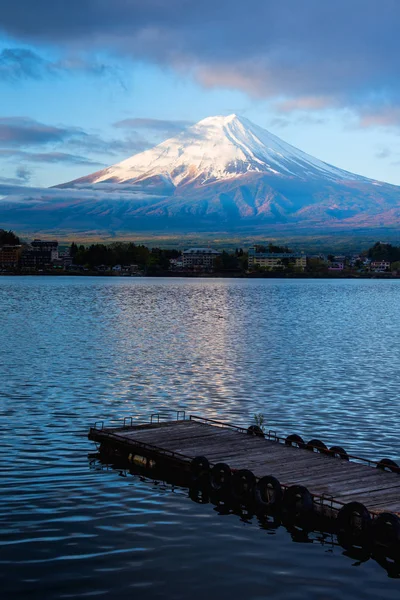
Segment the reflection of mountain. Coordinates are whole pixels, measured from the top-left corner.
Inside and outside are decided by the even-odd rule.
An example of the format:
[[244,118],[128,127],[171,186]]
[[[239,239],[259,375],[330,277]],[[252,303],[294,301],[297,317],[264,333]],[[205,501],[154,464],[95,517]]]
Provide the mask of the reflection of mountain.
[[248,120],[232,115],[228,117],[212,117],[205,119],[179,135],[113,166],[50,190],[45,190],[30,197],[22,197],[0,203],[0,223],[22,230],[96,231],[104,233],[150,231],[187,232],[194,231],[255,233],[264,230],[293,232],[298,231],[320,232],[341,229],[392,227],[400,224],[400,188],[368,179],[329,165],[291,146]]

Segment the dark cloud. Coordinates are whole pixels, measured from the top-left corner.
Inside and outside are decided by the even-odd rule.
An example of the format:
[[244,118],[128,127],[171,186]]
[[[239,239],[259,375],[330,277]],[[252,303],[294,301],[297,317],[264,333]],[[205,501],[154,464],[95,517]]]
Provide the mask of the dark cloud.
[[148,118],[128,118],[114,123],[114,127],[126,129],[143,129],[158,134],[170,136],[177,135],[188,127],[194,123],[190,121],[180,120],[168,120]]
[[0,146],[16,146],[20,147],[23,146],[36,145],[60,142],[74,136],[82,136],[83,132],[76,128],[70,128],[58,127],[44,124],[27,117],[0,117]]
[[105,166],[104,163],[98,162],[84,157],[63,152],[49,152],[45,153],[30,153],[26,155],[26,160],[31,162],[50,163],[60,163],[76,165],[99,166]]
[[18,166],[15,171],[15,177],[4,177],[0,176],[0,182],[5,185],[20,186],[29,182],[31,178],[31,170],[24,166]]
[[[90,152],[100,154],[114,154],[130,152],[130,153],[139,152],[149,147],[150,143],[146,139],[133,135],[123,139],[105,139],[96,134],[89,133],[78,127],[68,127],[48,125],[26,117],[0,117],[0,147],[6,148],[5,152],[0,150],[0,156],[10,152],[9,147],[21,148],[31,146],[62,144],[64,149],[78,149],[84,152]],[[78,156],[62,152],[51,152],[53,153],[30,154],[30,160],[49,162],[73,162],[77,164],[94,164],[93,162]]]
[[28,162],[37,163],[60,163],[76,165],[99,166],[105,166],[103,163],[80,156],[63,152],[56,152],[58,151],[36,153],[10,149],[0,149],[0,158],[10,159],[18,158]]
[[[26,117],[0,117],[0,158],[19,158],[28,162],[59,163],[94,166],[104,166],[104,163],[87,157],[87,155],[120,156],[131,155],[144,150],[152,146],[151,142],[132,132],[122,139],[113,138],[109,139],[103,138],[97,134],[89,133],[78,127],[71,127],[57,126],[45,124]],[[32,149],[46,147],[46,152],[29,151],[25,148]]]
[[44,71],[46,71],[46,65],[45,61],[32,51],[18,48],[9,48],[1,50],[0,54],[0,79],[5,80],[17,80],[27,78],[37,79],[42,77]]
[[25,166],[20,166],[16,168],[16,177],[21,181],[25,183],[28,183],[31,178],[31,171]]
[[22,183],[20,179],[16,177],[5,177],[0,175],[0,197],[2,194],[1,189],[5,189],[4,194],[10,193],[11,192],[7,191],[16,187],[18,190]]
[[330,2],[319,0],[248,0],[244,6],[241,2],[205,0],[201,3],[188,0],[80,0],[18,0],[3,0],[1,17],[2,29],[7,35],[26,42],[63,47],[66,53],[104,50],[137,59],[149,60],[192,72],[204,86],[241,89],[253,95],[267,97],[285,97],[289,103],[283,110],[313,110],[317,107],[344,105],[358,108],[368,96],[371,106],[379,107],[384,99],[390,99],[396,105],[400,99],[400,79],[398,75],[400,4],[397,0],[337,0]]

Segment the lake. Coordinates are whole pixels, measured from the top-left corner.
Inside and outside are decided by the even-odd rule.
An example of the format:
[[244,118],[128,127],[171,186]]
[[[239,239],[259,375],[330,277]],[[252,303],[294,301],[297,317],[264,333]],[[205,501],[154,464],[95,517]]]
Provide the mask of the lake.
[[3,599],[107,598],[230,599],[399,599],[400,581],[372,559],[364,561],[350,556],[329,536],[313,533],[305,539],[294,538],[284,527],[262,529],[256,519],[220,514],[212,504],[198,504],[189,499],[187,490],[108,468],[87,456],[96,449],[87,439],[88,427],[97,419],[111,420],[133,415],[142,416],[170,408],[245,425],[252,424],[254,413],[264,413],[267,427],[283,435],[296,432],[306,439],[318,437],[330,446],[339,444],[352,453],[376,459],[387,457],[400,461],[399,417],[400,281],[363,280],[195,279],[40,277],[0,277],[0,427],[1,431],[0,542],[0,582]]

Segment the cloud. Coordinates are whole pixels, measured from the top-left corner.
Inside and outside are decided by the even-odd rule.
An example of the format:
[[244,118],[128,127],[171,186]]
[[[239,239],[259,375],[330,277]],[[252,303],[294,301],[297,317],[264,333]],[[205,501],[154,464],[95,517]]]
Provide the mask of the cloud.
[[[151,145],[149,141],[137,135],[131,135],[123,139],[105,139],[98,135],[87,132],[78,127],[71,127],[48,125],[26,117],[0,117],[0,146],[6,149],[0,151],[0,157],[15,152],[9,147],[22,148],[31,146],[56,145],[62,144],[63,149],[67,149],[106,155],[115,154],[140,152]],[[26,158],[33,161],[42,162],[68,162],[78,164],[99,164],[96,162],[78,155],[57,151],[38,154],[25,154]]]
[[[0,176],[0,198],[2,194],[1,189],[8,190],[19,189],[22,183],[20,179],[16,177],[4,177]],[[5,191],[5,193],[10,193],[7,191]]]
[[[16,159],[31,163],[46,163],[50,164],[59,163],[79,166],[105,166],[104,161],[92,158],[92,155],[98,155],[106,158],[108,165],[110,156],[128,156],[142,151],[153,145],[150,141],[133,132],[121,139],[117,138],[106,139],[95,133],[91,133],[77,127],[56,126],[42,123],[27,117],[0,117],[0,159]],[[36,151],[41,148],[47,151]]]
[[318,96],[302,96],[304,97],[294,98],[276,103],[274,109],[281,113],[289,113],[299,111],[316,111],[327,108],[332,106],[333,102],[334,102],[332,98],[328,97]]
[[[187,0],[113,0],[71,0],[67,3],[62,0],[3,0],[1,20],[3,32],[12,38],[37,45],[58,47],[66,56],[102,52],[167,65],[182,73],[192,73],[204,86],[239,89],[254,96],[287,99],[288,105],[303,110],[316,110],[309,104],[311,98],[320,109],[325,98],[331,106],[361,107],[367,95],[377,90],[395,103],[400,101],[400,79],[398,75],[400,4],[397,0],[350,0],[336,0],[332,2],[317,0],[247,0],[245,10],[241,2],[206,0],[200,3]],[[34,67],[28,60],[28,73]],[[382,106],[378,98],[375,106]]]
[[400,105],[385,105],[380,107],[374,106],[366,107],[368,108],[363,107],[360,111],[358,126],[362,128],[380,127],[387,128],[397,127],[400,126]]
[[10,149],[0,149],[0,158],[11,159],[17,158],[28,162],[37,163],[59,163],[75,165],[102,166],[106,166],[102,163],[82,156],[61,152],[43,152],[39,153]]
[[51,61],[42,57],[37,53],[29,49],[15,47],[13,48],[4,48],[0,53],[0,80],[13,82],[26,79],[33,79],[38,80],[47,77],[59,76],[69,74],[77,74],[92,75],[98,77],[110,76],[117,79],[123,88],[125,87],[118,69],[112,66],[97,62],[97,60],[93,59],[89,61],[81,56],[68,56],[56,61]]
[[31,172],[28,168],[23,166],[16,167],[15,177],[0,177],[0,183],[9,186],[16,186],[18,187],[29,182],[31,178]]
[[25,183],[29,182],[29,181],[31,177],[31,170],[24,166],[18,166],[16,170],[16,176],[19,180],[24,182]]
[[88,200],[103,200],[118,201],[122,200],[143,202],[161,198],[159,196],[144,192],[131,186],[124,187],[119,185],[116,187],[109,184],[97,184],[95,188],[83,186],[77,186],[74,188],[52,188],[33,187],[21,185],[21,180],[14,178],[0,178],[0,198],[2,203],[46,203],[50,204],[56,200],[74,202],[81,202],[83,199]]
[[80,136],[76,136],[72,137],[65,143],[63,147],[81,152],[110,156],[131,155],[145,150],[154,145],[148,140],[134,133],[122,139],[115,138],[107,139],[96,134],[84,133]]
[[383,159],[390,157],[392,155],[392,151],[390,149],[386,148],[382,148],[382,149],[375,153],[376,158]]
[[41,77],[44,69],[46,71],[46,65],[45,61],[32,51],[18,48],[5,48],[0,53],[0,80],[17,80],[27,78],[37,79]]
[[0,117],[0,146],[25,146],[61,142],[73,136],[79,135],[83,135],[82,131],[76,128],[70,128],[58,127],[44,124],[27,117]]
[[130,129],[142,129],[153,132],[156,134],[160,134],[170,136],[176,135],[194,123],[190,121],[180,120],[168,120],[149,118],[129,118],[117,122],[113,124],[115,128]]
[[283,129],[289,126],[296,125],[308,125],[313,126],[318,125],[318,126],[322,125],[327,122],[327,119],[321,116],[315,116],[311,113],[309,114],[299,113],[301,114],[296,113],[295,115],[290,117],[284,116],[275,117],[269,120],[269,127],[274,127]]

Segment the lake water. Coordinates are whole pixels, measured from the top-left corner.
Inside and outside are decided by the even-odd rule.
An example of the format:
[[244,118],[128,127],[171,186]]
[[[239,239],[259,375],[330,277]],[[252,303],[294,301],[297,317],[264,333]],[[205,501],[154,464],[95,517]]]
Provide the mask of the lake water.
[[267,427],[282,434],[297,433],[375,459],[386,457],[400,460],[399,419],[400,281],[310,280],[248,280],[55,277],[0,277],[0,466],[0,586],[2,599],[132,598],[209,599],[396,599],[400,598],[400,582],[373,560],[360,561],[350,556],[328,536],[312,533],[304,543],[296,542],[284,527],[265,530],[254,520],[219,514],[213,505],[193,503],[186,490],[105,468],[87,457],[96,448],[86,439],[89,426],[97,419],[109,420],[175,408],[248,426],[258,411],[266,416]]

